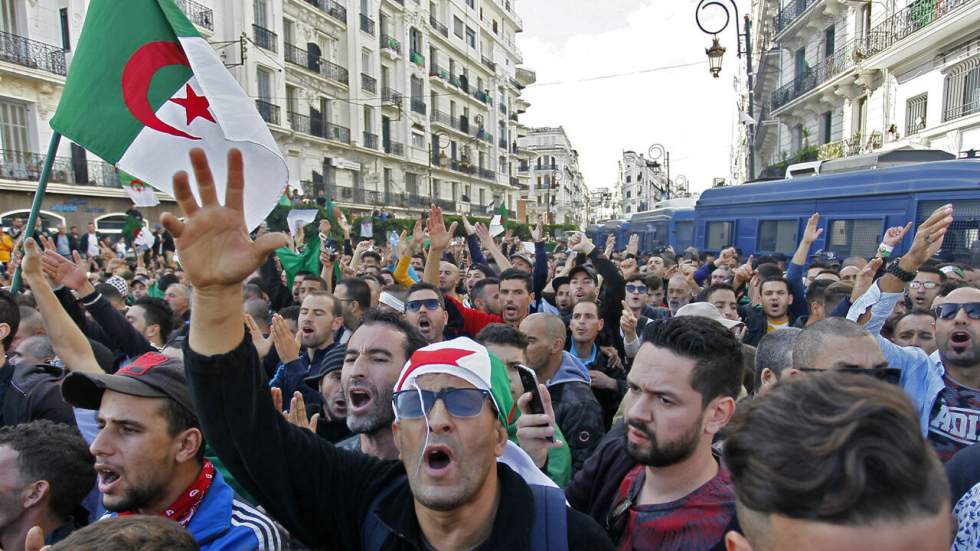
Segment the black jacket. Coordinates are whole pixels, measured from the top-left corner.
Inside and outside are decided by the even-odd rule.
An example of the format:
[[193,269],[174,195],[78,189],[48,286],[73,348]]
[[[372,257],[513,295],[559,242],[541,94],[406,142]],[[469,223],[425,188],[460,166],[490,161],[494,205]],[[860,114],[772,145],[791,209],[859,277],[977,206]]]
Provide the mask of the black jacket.
[[56,367],[45,365],[21,365],[16,367],[6,362],[0,370],[0,426],[10,426],[40,419],[46,419],[56,422],[76,426],[73,409],[61,396],[59,382],[62,370]]
[[[227,354],[209,357],[196,354],[185,344],[184,351],[187,374],[199,419],[206,437],[228,469],[249,493],[278,521],[306,545],[318,548],[360,549],[361,530],[375,496],[405,474],[402,463],[341,450],[313,433],[290,424],[273,408],[270,394],[254,348],[247,335],[238,347]],[[521,478],[504,465],[497,466],[500,483],[500,502],[490,538],[485,547],[496,549],[527,549],[533,508],[530,490]],[[411,490],[406,482],[375,509],[384,526],[392,531],[383,549],[417,551],[425,548],[416,517]],[[568,537],[570,549],[593,550],[613,550],[612,545],[600,527],[579,513],[568,508]]]
[[555,421],[568,443],[572,461],[572,473],[577,472],[594,452],[605,432],[602,408],[591,390],[590,385],[584,382],[570,381],[548,386],[555,415]]
[[625,477],[637,463],[625,452],[625,425],[621,422],[613,426],[599,444],[592,456],[574,476],[566,488],[566,498],[572,507],[588,515],[605,528],[608,514],[619,487]]

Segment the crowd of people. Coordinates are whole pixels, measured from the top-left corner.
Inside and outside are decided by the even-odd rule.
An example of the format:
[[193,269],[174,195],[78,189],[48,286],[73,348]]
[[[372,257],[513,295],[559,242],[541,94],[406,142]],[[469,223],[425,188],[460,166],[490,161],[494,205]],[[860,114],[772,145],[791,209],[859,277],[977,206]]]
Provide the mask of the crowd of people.
[[[917,225],[887,229],[875,257],[838,259],[810,251],[822,234],[818,213],[808,219],[793,257],[736,250],[640,252],[634,235],[623,250],[576,232],[564,240],[548,236],[539,220],[528,243],[466,220],[448,225],[436,205],[397,239],[355,240],[340,208],[313,223],[313,236],[246,230],[242,209],[243,177],[241,154],[231,152],[226,196],[219,202],[205,153],[193,151],[196,195],[184,171],[173,176],[179,212],[164,214],[151,247],[116,246],[94,231],[75,237],[64,229],[27,240],[22,220],[6,233],[5,282],[19,267],[26,290],[0,299],[0,546],[4,551],[58,549],[668,550],[979,549],[980,533],[980,268],[936,259],[953,218],[948,204]],[[899,259],[891,254],[902,242],[911,244]]]

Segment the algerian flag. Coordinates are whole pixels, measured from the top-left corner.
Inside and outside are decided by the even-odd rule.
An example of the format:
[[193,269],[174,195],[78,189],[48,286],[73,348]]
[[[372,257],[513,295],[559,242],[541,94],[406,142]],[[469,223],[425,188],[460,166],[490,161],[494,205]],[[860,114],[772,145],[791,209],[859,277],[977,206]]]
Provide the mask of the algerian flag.
[[503,222],[500,215],[496,215],[491,219],[488,231],[493,238],[502,233],[504,233],[505,229],[503,226]]
[[280,262],[287,276],[287,287],[292,288],[293,282],[296,275],[301,271],[307,271],[319,275],[321,271],[321,266],[319,260],[321,249],[321,244],[318,236],[314,236],[307,244],[305,249],[300,253],[294,252],[287,247],[283,247],[275,250],[275,254],[279,257]]
[[146,227],[141,227],[139,232],[134,242],[134,246],[141,246],[147,249],[152,249],[155,239],[152,233]]
[[121,229],[121,233],[127,245],[132,244],[136,238],[143,229],[142,218],[138,217],[131,213],[127,213],[127,216],[123,228]]
[[227,173],[227,153],[232,147],[242,150],[245,168],[245,221],[250,230],[258,226],[275,205],[288,180],[288,168],[270,132],[252,102],[224,66],[210,46],[172,0],[92,0],[56,114],[50,122],[53,129],[126,172],[172,196],[172,176],[178,170],[188,171],[194,195],[198,194],[188,154],[191,148],[200,147],[208,154],[218,196],[223,199]]
[[122,186],[136,207],[150,207],[157,206],[160,202],[153,188],[149,186],[143,181],[128,174],[120,170],[119,177]]

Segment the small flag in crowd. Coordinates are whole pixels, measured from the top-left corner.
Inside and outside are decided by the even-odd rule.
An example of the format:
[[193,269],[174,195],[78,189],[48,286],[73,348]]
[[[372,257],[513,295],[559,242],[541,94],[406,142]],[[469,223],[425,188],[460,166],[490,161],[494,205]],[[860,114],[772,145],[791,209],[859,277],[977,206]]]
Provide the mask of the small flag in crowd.
[[121,229],[121,233],[127,244],[132,244],[143,229],[143,220],[141,216],[137,216],[138,212],[134,210],[127,211],[127,216],[123,228]]
[[321,270],[321,265],[319,260],[321,249],[321,243],[318,235],[314,235],[307,243],[305,249],[299,253],[294,252],[287,247],[283,247],[275,250],[283,269],[287,276],[287,287],[291,289],[296,275],[301,271],[307,271],[319,275]]
[[201,148],[207,153],[218,197],[224,199],[227,171],[227,153],[233,147],[243,151],[245,182],[244,207],[246,224],[250,230],[258,226],[276,204],[289,178],[286,163],[256,107],[225,67],[212,48],[172,0],[91,0],[86,18],[57,111],[51,121],[52,129],[139,179],[172,196],[172,177],[177,170],[187,170],[195,196],[198,192],[188,154],[192,148]]
[[118,170],[120,182],[124,190],[125,190],[136,207],[150,207],[157,206],[160,202],[153,188],[141,180],[128,174],[121,170]]
[[287,225],[290,231],[291,235],[295,236],[299,230],[301,228],[313,222],[320,211],[313,209],[294,209],[296,210],[291,210],[287,216]]

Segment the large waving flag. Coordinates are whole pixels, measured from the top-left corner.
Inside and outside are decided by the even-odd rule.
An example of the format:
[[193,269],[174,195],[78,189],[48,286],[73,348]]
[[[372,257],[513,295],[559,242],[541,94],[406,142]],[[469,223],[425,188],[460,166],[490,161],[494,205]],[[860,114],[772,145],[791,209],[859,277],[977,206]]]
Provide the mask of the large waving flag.
[[[227,172],[227,151],[232,148],[242,149],[245,166],[245,216],[248,229],[255,229],[274,207],[288,180],[288,168],[270,132],[251,101],[200,34],[172,0],[90,0],[85,23],[60,102],[50,125],[58,132],[135,177],[172,196],[172,174],[184,169],[195,180],[188,155],[191,148],[203,148],[208,155],[219,198],[223,199]],[[197,196],[196,185],[190,186]]]

